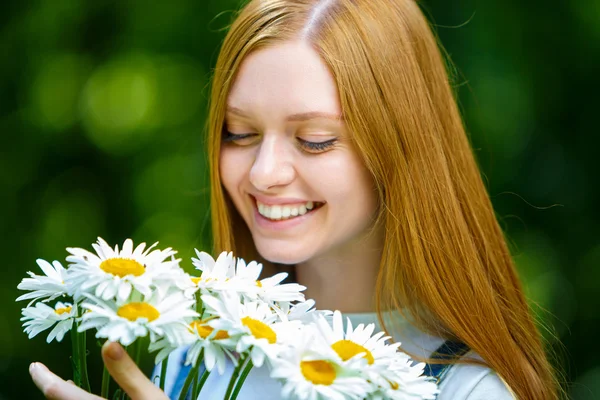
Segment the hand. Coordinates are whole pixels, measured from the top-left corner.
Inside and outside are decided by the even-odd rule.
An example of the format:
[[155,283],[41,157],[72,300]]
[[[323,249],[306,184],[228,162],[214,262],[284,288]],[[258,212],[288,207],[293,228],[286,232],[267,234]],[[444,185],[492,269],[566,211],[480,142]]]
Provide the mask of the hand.
[[[102,357],[106,367],[110,374],[117,383],[129,396],[133,400],[168,400],[167,396],[144,375],[122,347],[118,343],[106,342],[102,348]],[[30,373],[34,382],[48,400],[101,400],[101,397],[89,393],[76,386],[73,382],[64,380],[50,371],[42,363],[32,363],[30,367]]]

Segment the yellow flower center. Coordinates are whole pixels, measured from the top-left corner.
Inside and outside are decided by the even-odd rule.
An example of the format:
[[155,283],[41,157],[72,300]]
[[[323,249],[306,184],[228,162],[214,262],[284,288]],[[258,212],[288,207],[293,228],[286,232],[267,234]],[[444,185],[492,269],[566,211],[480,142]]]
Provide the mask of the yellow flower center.
[[306,380],[310,381],[314,384],[327,385],[331,385],[334,381],[336,377],[336,372],[334,367],[331,362],[320,360],[316,360],[314,361],[302,361],[300,364],[301,371]]
[[263,287],[262,282],[257,280],[256,282],[256,286],[260,288],[261,288]]
[[103,261],[100,265],[100,269],[115,276],[124,277],[128,275],[140,276],[140,275],[144,274],[145,270],[144,266],[135,260],[131,259],[121,258],[111,258]]
[[196,285],[201,281],[201,277],[191,277],[191,281]]
[[160,315],[159,311],[151,305],[146,303],[137,302],[133,302],[124,305],[119,308],[117,312],[118,316],[125,318],[131,321],[135,321],[139,318],[146,318],[150,322],[157,319]]
[[277,338],[276,334],[269,326],[262,322],[249,317],[245,317],[241,319],[243,325],[249,328],[253,336],[258,339],[266,339],[271,344],[276,343]]
[[398,390],[399,386],[399,384],[397,382],[391,381],[388,380],[388,384],[389,383],[392,390]]
[[358,354],[365,353],[364,359],[365,357],[370,365],[374,363],[374,358],[372,354],[369,350],[362,346],[356,343],[349,340],[340,340],[331,346],[334,351],[338,354],[343,361],[347,361]]
[[70,313],[72,309],[71,305],[66,307],[64,307],[56,309],[55,312],[56,314],[61,315],[65,313]]
[[[198,332],[199,336],[206,339],[215,329],[206,324],[207,320],[194,320],[190,325],[190,329],[193,333],[194,331]],[[227,339],[229,336],[227,332],[222,330],[219,330],[212,339],[215,340]]]

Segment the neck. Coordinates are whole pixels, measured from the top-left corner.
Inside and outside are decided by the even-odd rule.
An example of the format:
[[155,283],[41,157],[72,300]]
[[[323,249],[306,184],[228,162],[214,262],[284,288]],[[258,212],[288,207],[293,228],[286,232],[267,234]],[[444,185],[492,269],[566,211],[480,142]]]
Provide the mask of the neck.
[[354,243],[348,244],[342,248],[333,250],[326,254],[297,265],[295,269],[297,283],[306,286],[305,297],[316,300],[316,308],[324,310],[338,310],[345,313],[354,313],[375,312],[374,296],[377,277],[383,244],[383,235],[380,229],[375,229],[367,235]]

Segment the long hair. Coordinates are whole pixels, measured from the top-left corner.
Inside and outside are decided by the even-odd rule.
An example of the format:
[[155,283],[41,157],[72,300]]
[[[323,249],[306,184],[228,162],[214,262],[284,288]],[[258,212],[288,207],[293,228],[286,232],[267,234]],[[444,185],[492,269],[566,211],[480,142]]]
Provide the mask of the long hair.
[[379,199],[379,221],[386,229],[376,292],[379,316],[384,310],[398,310],[410,316],[413,323],[426,332],[463,342],[480,355],[488,366],[497,372],[519,399],[558,399],[559,387],[524,295],[506,242],[497,220],[466,135],[436,38],[415,0],[253,0],[237,14],[222,47],[213,76],[209,122],[209,148],[213,237],[216,251],[232,250],[242,257],[259,258],[247,228],[223,190],[219,174],[219,157],[227,96],[241,64],[248,54],[260,48],[291,40],[307,40],[320,55],[329,68],[337,84],[343,115],[356,148],[376,183]]

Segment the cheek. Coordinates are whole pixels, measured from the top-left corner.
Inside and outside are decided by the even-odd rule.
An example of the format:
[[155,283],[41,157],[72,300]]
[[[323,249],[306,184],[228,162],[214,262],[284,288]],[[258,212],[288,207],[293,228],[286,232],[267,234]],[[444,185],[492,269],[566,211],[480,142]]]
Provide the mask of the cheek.
[[226,148],[221,150],[219,164],[219,171],[222,184],[231,197],[235,198],[236,192],[236,188],[240,183],[243,177],[244,171],[242,167],[243,166],[241,156],[236,152]]
[[351,213],[348,215],[362,215],[372,213],[377,206],[377,196],[373,179],[370,173],[363,165],[361,160],[355,155],[346,155],[345,157],[333,158],[326,163],[321,164],[315,163],[311,166],[310,176],[314,177],[311,179],[319,188],[324,200],[332,204],[336,210],[342,213]]

